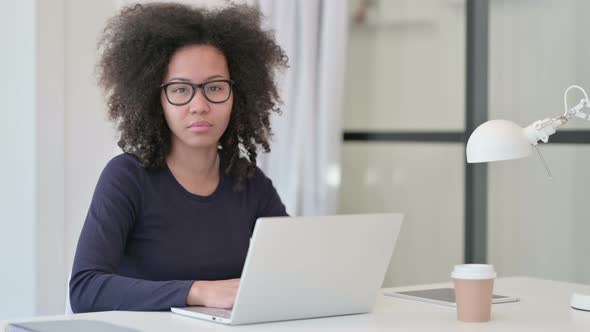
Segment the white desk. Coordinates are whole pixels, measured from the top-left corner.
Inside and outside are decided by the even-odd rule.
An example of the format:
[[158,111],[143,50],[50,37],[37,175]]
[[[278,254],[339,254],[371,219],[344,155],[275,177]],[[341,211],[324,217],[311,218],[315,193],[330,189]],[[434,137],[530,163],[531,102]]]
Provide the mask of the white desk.
[[[367,314],[239,326],[233,327],[186,317],[166,312],[128,312],[118,311],[62,316],[36,317],[32,320],[69,319],[86,319],[99,320],[130,327],[143,331],[244,331],[324,331],[329,330],[344,331],[500,331],[504,332],[517,331],[556,331],[560,332],[571,331],[590,331],[590,312],[577,311],[569,307],[570,296],[575,291],[581,291],[590,294],[590,286],[520,277],[498,279],[494,288],[495,293],[520,297],[521,301],[516,303],[494,304],[492,310],[492,321],[487,323],[464,323],[457,321],[454,308],[384,296],[379,293],[373,313]],[[411,287],[403,287],[383,290],[408,290],[447,286],[451,284],[437,284]],[[4,331],[7,322],[0,322],[0,331]]]

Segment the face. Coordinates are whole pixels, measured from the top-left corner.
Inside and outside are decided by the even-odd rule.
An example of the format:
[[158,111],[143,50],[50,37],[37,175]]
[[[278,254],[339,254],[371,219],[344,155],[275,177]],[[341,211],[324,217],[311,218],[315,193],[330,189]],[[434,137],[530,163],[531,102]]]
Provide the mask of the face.
[[[172,105],[169,100],[176,104],[181,96],[191,90],[190,86],[174,84],[165,89],[161,89],[161,102],[166,120],[171,132],[172,146],[180,144],[190,148],[216,148],[220,138],[227,128],[230,119],[233,102],[233,92],[225,102],[217,103],[207,100],[203,94],[203,88],[195,88],[194,96],[191,101],[184,105]],[[201,84],[218,80],[230,80],[229,72],[225,56],[215,47],[204,45],[193,45],[180,48],[174,53],[170,61],[163,83],[177,82],[184,83]],[[228,88],[222,84],[212,83],[205,86],[208,96],[217,96],[224,93],[221,89]]]

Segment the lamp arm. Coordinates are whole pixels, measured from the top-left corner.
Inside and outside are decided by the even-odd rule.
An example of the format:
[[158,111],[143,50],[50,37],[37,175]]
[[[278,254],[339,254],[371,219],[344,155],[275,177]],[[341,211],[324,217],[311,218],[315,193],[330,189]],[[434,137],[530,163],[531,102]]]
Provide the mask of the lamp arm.
[[[585,120],[590,120],[590,115],[587,114],[581,111],[584,107],[589,107],[590,101],[587,94],[584,89],[576,85],[572,85],[565,90],[564,95],[564,107],[565,111],[563,116],[569,119],[574,116]],[[577,89],[582,92],[584,96],[577,105],[568,110],[567,97],[568,92],[572,89]]]
[[[581,111],[585,108],[590,108],[590,101],[587,94],[584,89],[577,85],[573,85],[568,87],[564,93],[564,105],[565,111],[563,115],[558,117],[545,119],[537,121],[525,128],[525,135],[529,141],[533,146],[537,145],[539,141],[548,142],[548,137],[556,132],[556,130],[565,125],[571,117],[575,117],[590,121],[590,115]],[[579,101],[577,105],[571,108],[568,108],[567,99],[567,94],[572,89],[578,89],[583,93],[584,97]]]
[[590,115],[581,111],[583,108],[588,107],[590,108],[590,101],[586,99],[582,99],[577,105],[570,109],[566,109],[564,116],[568,119],[572,117],[576,117],[585,120],[589,120],[590,122]]
[[535,147],[538,143],[538,141],[542,141],[547,144],[549,136],[555,133],[558,129],[566,124],[569,120],[564,116],[560,116],[553,118],[547,118],[542,120],[536,121],[524,129],[525,135],[531,144]]

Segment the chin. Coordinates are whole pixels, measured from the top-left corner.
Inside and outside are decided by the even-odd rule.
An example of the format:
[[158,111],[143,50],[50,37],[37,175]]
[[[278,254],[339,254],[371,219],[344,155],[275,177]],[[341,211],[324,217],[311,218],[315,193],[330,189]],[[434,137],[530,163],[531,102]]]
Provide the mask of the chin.
[[218,144],[219,137],[213,133],[209,133],[205,135],[195,135],[191,133],[190,135],[175,135],[173,132],[172,138],[172,144],[183,146],[192,149],[217,148]]
[[187,146],[191,148],[196,148],[200,149],[207,148],[217,148],[218,145],[217,140],[191,140],[189,141],[184,141],[183,143]]

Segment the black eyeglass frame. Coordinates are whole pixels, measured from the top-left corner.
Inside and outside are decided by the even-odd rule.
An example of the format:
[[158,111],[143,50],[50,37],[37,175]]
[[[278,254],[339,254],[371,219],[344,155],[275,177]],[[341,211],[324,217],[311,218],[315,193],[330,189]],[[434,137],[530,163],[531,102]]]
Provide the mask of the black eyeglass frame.
[[[182,106],[187,104],[191,102],[195,95],[198,87],[200,89],[202,94],[205,98],[208,101],[215,104],[220,104],[226,102],[231,96],[233,92],[233,85],[236,83],[232,80],[218,80],[214,80],[205,82],[200,84],[196,84],[188,82],[180,81],[176,81],[164,83],[159,86],[163,89],[166,96],[167,101],[171,104],[175,106]],[[192,87],[192,92],[191,96],[186,103],[175,103],[171,102],[168,93],[167,87],[174,84],[183,84],[188,85]],[[223,82],[228,83],[230,90],[226,99],[222,101],[212,101],[206,94],[204,87],[209,84],[217,82]]]

